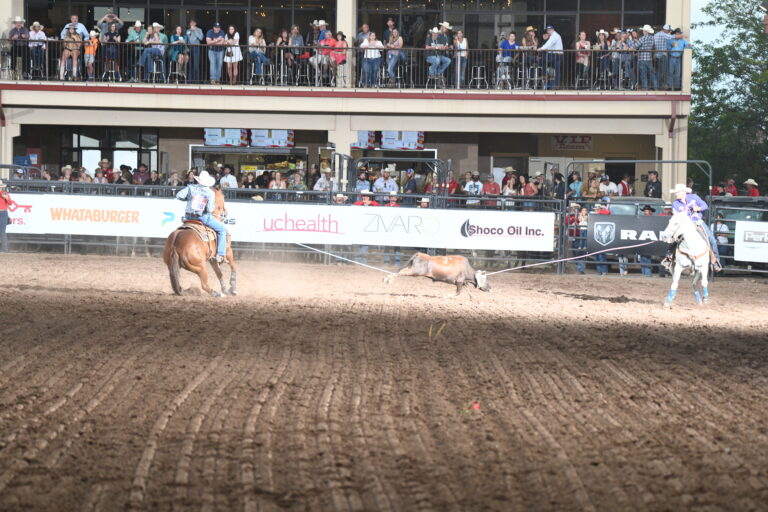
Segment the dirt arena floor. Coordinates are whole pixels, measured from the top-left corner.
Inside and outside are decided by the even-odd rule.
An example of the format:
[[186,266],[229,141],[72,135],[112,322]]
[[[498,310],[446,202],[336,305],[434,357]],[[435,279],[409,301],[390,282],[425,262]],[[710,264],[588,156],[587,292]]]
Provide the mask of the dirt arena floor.
[[[697,309],[687,280],[672,311],[660,307],[670,281],[657,279],[505,273],[491,278],[492,294],[471,289],[454,299],[451,286],[405,277],[386,287],[376,272],[357,267],[245,262],[240,265],[240,296],[216,300],[202,295],[173,297],[161,259],[15,254],[0,256],[0,510],[205,510],[506,511],[529,510],[767,510],[768,502],[768,283],[750,278],[721,279],[712,285],[712,304]],[[199,285],[185,272],[184,286]]]

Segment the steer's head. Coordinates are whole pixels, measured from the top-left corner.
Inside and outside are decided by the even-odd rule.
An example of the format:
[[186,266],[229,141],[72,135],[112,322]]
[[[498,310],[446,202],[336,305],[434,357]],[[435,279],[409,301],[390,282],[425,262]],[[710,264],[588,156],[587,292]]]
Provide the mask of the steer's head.
[[479,289],[483,291],[490,292],[491,288],[487,281],[487,276],[486,271],[479,270],[475,272],[475,278],[476,284]]

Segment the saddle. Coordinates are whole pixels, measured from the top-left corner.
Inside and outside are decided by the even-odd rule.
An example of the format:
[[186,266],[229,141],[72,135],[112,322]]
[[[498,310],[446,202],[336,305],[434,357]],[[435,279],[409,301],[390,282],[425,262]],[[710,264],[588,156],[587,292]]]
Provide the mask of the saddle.
[[207,259],[213,259],[216,253],[217,243],[217,235],[215,231],[198,220],[184,220],[182,225],[177,229],[186,229],[194,231],[202,242],[208,246],[208,255]]

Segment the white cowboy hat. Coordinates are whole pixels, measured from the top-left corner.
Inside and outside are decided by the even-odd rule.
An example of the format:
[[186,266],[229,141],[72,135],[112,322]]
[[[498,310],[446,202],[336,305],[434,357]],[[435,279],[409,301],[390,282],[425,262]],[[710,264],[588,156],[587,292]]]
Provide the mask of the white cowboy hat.
[[754,181],[756,180],[749,178],[751,179],[746,180],[743,184],[747,185],[758,186],[757,182]]
[[454,28],[446,21],[444,21],[438,24],[440,25],[438,26],[443,27],[449,30],[451,30]]
[[94,30],[91,30],[89,34],[90,34],[90,37],[96,37],[98,36],[98,32]]
[[156,22],[154,22],[153,21],[152,26],[154,29],[164,30],[164,26]]
[[686,192],[687,194],[690,190],[683,184],[676,184],[674,188],[669,190],[671,194],[676,194],[682,192]]
[[205,170],[200,173],[200,175],[195,177],[195,179],[199,184],[208,187],[212,187],[215,183],[215,179]]
[[437,34],[441,31],[436,27],[433,27],[430,31],[430,33]]
[[600,34],[605,34],[603,35],[609,36],[609,33],[603,29],[600,29],[600,30],[596,32],[596,37],[599,37]]
[[13,20],[13,23],[18,23],[16,22],[24,23],[25,21],[25,19],[19,16],[15,16]]
[[569,207],[570,206],[572,208],[581,208],[581,205],[578,203],[570,203]]
[[142,26],[142,22],[138,20],[136,20],[134,24],[134,27],[140,27]]
[[37,21],[34,21],[31,26],[32,28],[36,27],[40,27],[42,30],[43,26]]
[[338,193],[334,196],[336,200],[337,199],[342,199],[346,200],[347,198],[344,194],[340,193]]
[[643,31],[649,33],[649,34],[653,34],[654,32],[653,28],[650,25],[646,24],[642,27],[642,29]]
[[515,168],[512,166],[506,166],[504,170],[505,173],[512,172],[517,172]]
[[313,26],[317,26],[318,24],[318,20],[313,20],[312,25]]
[[318,20],[317,25],[318,27],[322,26],[326,26],[327,24],[325,20]]
[[662,28],[664,30],[672,30],[672,29],[671,25],[667,24],[664,24]]
[[430,202],[430,198],[428,197],[422,197],[420,201],[420,202],[424,203],[424,202],[428,203]]
[[73,169],[72,165],[68,165],[70,164],[63,166],[61,169],[62,171],[68,169]]

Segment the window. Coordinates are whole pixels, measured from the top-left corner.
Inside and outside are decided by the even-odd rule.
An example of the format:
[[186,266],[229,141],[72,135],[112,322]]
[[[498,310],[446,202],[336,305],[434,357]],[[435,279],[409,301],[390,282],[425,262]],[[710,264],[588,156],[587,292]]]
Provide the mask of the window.
[[70,163],[74,165],[83,165],[88,169],[95,168],[98,161],[102,158],[112,159],[114,167],[124,163],[135,169],[140,162],[146,163],[150,169],[157,169],[158,159],[159,130],[150,128],[94,127],[75,128],[69,127],[60,127],[62,144],[61,159],[62,165]]

